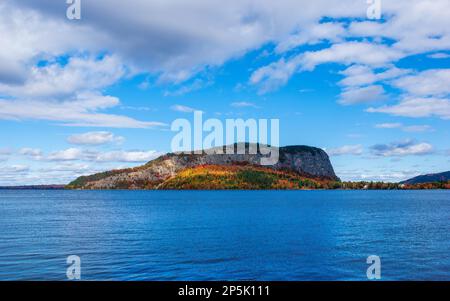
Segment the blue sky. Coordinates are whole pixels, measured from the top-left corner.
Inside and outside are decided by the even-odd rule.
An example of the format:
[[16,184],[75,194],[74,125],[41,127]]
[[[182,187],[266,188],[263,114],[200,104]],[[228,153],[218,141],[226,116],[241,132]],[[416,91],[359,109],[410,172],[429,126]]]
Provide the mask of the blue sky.
[[170,124],[177,118],[193,119],[192,109],[202,110],[205,118],[276,118],[280,120],[280,145],[309,145],[323,148],[329,154],[337,175],[344,180],[371,180],[398,181],[424,173],[450,170],[449,122],[450,118],[450,24],[448,16],[449,1],[381,1],[382,20],[368,20],[366,1],[251,1],[241,1],[220,6],[212,1],[132,1],[134,5],[126,5],[120,1],[98,1],[81,4],[81,20],[67,20],[65,1],[24,1],[0,2],[0,35],[3,45],[0,56],[0,185],[66,183],[80,175],[117,168],[139,165],[170,150],[170,143],[175,133],[170,131]]

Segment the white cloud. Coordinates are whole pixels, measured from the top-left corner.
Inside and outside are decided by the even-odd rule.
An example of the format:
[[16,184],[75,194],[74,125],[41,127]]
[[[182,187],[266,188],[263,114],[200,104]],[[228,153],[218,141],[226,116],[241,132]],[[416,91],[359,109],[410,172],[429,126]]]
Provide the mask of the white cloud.
[[116,97],[91,94],[92,95],[80,95],[77,99],[69,101],[58,101],[16,100],[5,100],[0,99],[0,119],[17,120],[42,120],[55,121],[62,125],[69,126],[83,126],[100,127],[123,128],[148,128],[152,127],[165,126],[165,123],[150,121],[141,121],[125,116],[112,114],[108,114],[97,112],[100,110],[113,107],[119,104],[119,100]]
[[73,148],[69,148],[69,149],[58,151],[53,152],[48,155],[46,159],[50,161],[69,161],[78,160],[82,159],[84,154],[82,150],[81,149]]
[[250,83],[254,85],[259,85],[259,91],[261,94],[273,91],[286,84],[291,77],[297,70],[300,64],[301,57],[296,57],[292,59],[287,61],[283,58],[276,62],[270,64],[266,66],[260,68],[253,72],[250,78]]
[[431,126],[427,125],[410,125],[412,126],[407,126],[403,127],[403,131],[408,132],[428,132],[433,131],[433,128]]
[[200,111],[194,108],[182,105],[174,105],[170,108],[174,111],[186,113],[191,113],[195,111]]
[[414,75],[409,75],[393,81],[393,85],[403,90],[410,95],[413,95],[419,97],[426,97],[430,96],[437,97],[444,97],[450,94],[450,69],[431,69],[419,73]]
[[312,24],[310,26],[306,26],[298,33],[294,34],[290,36],[285,40],[280,41],[275,50],[278,53],[282,53],[290,50],[296,47],[306,44],[316,44],[325,41],[338,42],[342,40],[345,35],[346,31],[343,24],[335,22],[324,22],[326,23]]
[[446,53],[442,53],[443,52],[439,53],[435,53],[428,55],[429,58],[438,59],[445,59],[450,58],[450,54]]
[[2,171],[9,172],[22,172],[27,171],[29,170],[29,166],[25,165],[12,165],[10,166],[9,166],[4,169],[2,167]]
[[400,123],[380,123],[382,124],[377,124],[376,123],[375,128],[388,129],[397,128],[401,128],[403,125]]
[[264,93],[272,91],[287,83],[290,78],[294,73],[302,71],[313,71],[317,65],[328,63],[337,63],[347,65],[355,64],[366,65],[373,67],[389,67],[392,62],[402,58],[402,53],[387,46],[380,44],[374,44],[366,42],[355,42],[351,41],[332,45],[331,47],[316,51],[310,51],[299,54],[287,60],[283,58],[278,61],[262,67],[253,72],[250,79],[250,83],[254,85],[260,85],[260,92]]
[[[395,87],[402,90],[404,94],[400,102],[394,105],[387,105],[376,108],[372,107],[366,110],[370,112],[387,113],[393,115],[411,117],[439,117],[443,119],[450,119],[450,101],[448,97],[450,94],[450,69],[431,69],[421,72],[401,77],[390,82]],[[411,131],[422,131],[418,128],[410,128]],[[422,129],[423,132],[428,129]]]
[[43,157],[43,160],[50,161],[82,161],[105,162],[127,162],[132,163],[147,162],[161,155],[161,153],[153,150],[145,151],[137,150],[127,151],[123,150],[119,150],[104,152],[89,150],[82,149],[78,148],[68,148],[68,149],[57,151],[52,152],[46,156]]
[[[175,0],[160,2],[141,0],[133,0],[131,5],[118,1],[99,0],[83,2],[83,10],[89,12],[89,17],[77,22],[68,22],[64,18],[66,3],[48,0],[23,0],[16,3],[7,2],[0,7],[3,18],[0,24],[0,36],[15,43],[5,43],[1,70],[11,78],[17,73],[16,79],[27,75],[22,63],[44,53],[54,56],[75,49],[91,52],[107,51],[121,56],[125,63],[138,70],[143,70],[159,75],[162,80],[182,81],[210,66],[218,66],[229,60],[240,56],[269,42],[274,43],[279,54],[299,45],[323,42],[338,43],[348,38],[384,37],[394,41],[387,51],[363,53],[355,49],[355,56],[364,61],[381,58],[392,52],[415,53],[422,51],[438,51],[449,46],[448,11],[450,5],[447,0],[435,0],[432,6],[422,0],[383,2],[383,14],[386,18],[386,22],[353,21],[348,30],[345,23],[334,21],[345,18],[366,18],[367,3],[359,0],[343,0],[335,1],[323,0],[309,1],[283,0],[277,1],[245,0],[228,3],[219,7],[215,1],[195,0],[189,1]],[[335,52],[341,58],[346,57],[351,49],[347,49],[343,57],[340,51]],[[324,22],[325,16],[333,21]]]
[[405,126],[401,123],[380,123],[382,124],[377,124],[376,123],[375,128],[386,129],[400,129],[406,132],[424,132],[433,131],[432,127],[428,125],[415,125]]
[[[329,22],[315,25],[305,25],[276,46],[282,51],[288,50],[298,45],[315,43],[321,40],[326,40],[332,45],[327,48],[301,53],[288,59],[283,58],[277,62],[262,67],[254,72],[251,78],[250,83],[259,85],[261,93],[269,92],[287,83],[288,79],[295,73],[314,69],[317,65],[327,63],[337,63],[346,65],[360,64],[372,67],[386,67],[407,56],[433,51],[446,50],[450,49],[450,28],[446,14],[450,7],[450,2],[443,0],[434,1],[432,5],[424,1],[419,0],[415,1],[385,1],[382,6],[385,22],[380,22],[352,20],[347,28],[339,28],[339,24]],[[356,78],[347,80],[344,84],[370,85],[383,78],[376,78],[371,71]],[[320,24],[329,29],[316,32],[314,28],[321,28]],[[379,44],[386,39],[392,41],[392,43]],[[334,38],[327,34],[334,31]],[[310,31],[309,36],[302,31]],[[357,5],[356,1],[348,6]],[[332,7],[340,6],[330,3]],[[350,10],[346,17],[351,15]],[[435,57],[443,57],[442,54]],[[355,83],[349,83],[354,79]]]
[[381,67],[386,66],[395,61],[401,58],[404,54],[397,50],[391,48],[382,44],[378,44],[365,42],[355,42],[351,41],[332,45],[332,47],[317,51],[311,51],[304,53],[301,63],[302,63],[302,69],[310,71],[314,69],[317,65],[327,63],[338,63],[346,65],[355,64],[359,64],[368,65],[376,67]]
[[385,105],[377,108],[371,107],[366,110],[368,112],[377,113],[386,113],[397,116],[414,117],[431,117],[435,116],[444,119],[450,119],[450,100],[446,99],[434,98],[408,98],[401,101],[398,104],[390,106]]
[[72,144],[81,145],[100,145],[110,143],[116,143],[120,144],[124,141],[124,137],[119,136],[115,136],[113,133],[104,131],[99,131],[95,132],[89,132],[81,134],[75,134],[68,137],[68,142]]
[[19,150],[19,154],[21,155],[30,157],[35,160],[39,160],[43,158],[43,153],[41,149],[31,148],[23,148]]
[[111,56],[106,56],[101,59],[78,57],[69,58],[67,64],[62,65],[58,62],[54,62],[42,67],[32,66],[30,72],[26,81],[22,85],[12,84],[0,84],[0,93],[6,94],[18,98],[40,98],[49,99],[71,98],[83,91],[94,91],[112,85],[125,75],[125,68],[117,57]]
[[[45,18],[36,12],[21,8],[17,9],[9,3],[1,3],[0,8],[1,15],[5,17],[0,20],[0,36],[8,42],[0,49],[0,63],[4,60],[17,67],[20,72],[16,79],[11,79],[2,80],[2,64],[0,64],[0,119],[19,120],[35,119],[40,120],[60,121],[63,125],[138,128],[157,126],[162,124],[156,122],[138,121],[129,117],[97,112],[116,106],[120,103],[118,98],[101,94],[103,89],[115,83],[125,76],[129,68],[125,67],[118,55],[85,55],[83,47],[87,47],[91,50],[97,51],[95,44],[102,41],[101,34],[97,34],[83,25],[75,27],[70,26],[67,21],[61,24],[51,18]],[[58,56],[64,55],[67,51],[73,52],[66,61],[60,60]],[[88,32],[96,41],[89,41]]]
[[71,172],[75,173],[86,172],[93,172],[92,168],[89,164],[83,163],[65,162],[60,163],[62,164],[53,164],[49,167],[41,168],[38,170],[41,172]]
[[8,148],[0,148],[0,161],[6,161],[10,158],[9,157],[12,153],[12,151]]
[[343,91],[340,95],[338,102],[343,105],[349,105],[363,103],[369,103],[384,100],[386,97],[385,92],[383,87],[379,85],[373,85],[375,86],[359,87],[355,88],[355,87],[348,88]]
[[[211,67],[217,66],[269,43],[274,43],[278,56],[285,56],[286,52],[300,45],[322,43],[327,48],[282,58],[274,65],[269,65],[256,71],[250,82],[261,85],[261,92],[267,92],[284,84],[297,71],[311,70],[322,63],[361,64],[372,66],[386,66],[406,56],[428,51],[446,51],[450,46],[450,34],[447,12],[450,8],[448,0],[435,0],[432,6],[421,0],[383,2],[384,22],[359,21],[366,18],[367,2],[356,0],[341,0],[332,2],[328,0],[302,1],[289,0],[271,1],[242,0],[218,7],[216,1],[194,0],[187,3],[181,0],[173,0],[162,3],[142,0],[133,0],[131,5],[118,1],[99,0],[83,3],[83,11],[89,11],[89,17],[79,22],[67,22],[60,12],[65,10],[66,4],[48,0],[37,1],[23,0],[17,3],[7,2],[1,6],[0,34],[7,42],[0,53],[0,82],[3,73],[10,79],[2,82],[19,82],[33,73],[26,69],[42,56],[55,57],[64,53],[76,52],[97,54],[107,52],[120,59],[120,65],[125,65],[134,72],[148,72],[157,76],[160,82],[182,82]],[[195,80],[192,87],[188,85],[166,93],[182,93],[197,88],[198,84]],[[383,38],[393,41],[388,45],[380,44]],[[351,17],[351,22],[339,21]]]
[[100,162],[147,162],[156,158],[162,154],[155,151],[112,151],[110,152],[100,153],[96,155],[94,160]]
[[340,85],[345,86],[363,86],[372,84],[381,81],[397,78],[400,76],[405,75],[412,71],[408,69],[400,69],[392,66],[388,67],[385,71],[374,73],[372,68],[364,65],[353,65],[339,73],[345,76],[345,78],[339,82]]
[[[5,14],[18,10],[16,6],[25,11],[32,7],[36,16],[44,15],[49,21],[63,23],[70,30],[78,26],[92,34],[92,39],[90,34],[78,34],[70,36],[73,40],[69,45],[78,43],[79,47],[91,51],[98,47],[94,42],[113,53],[117,53],[137,69],[148,71],[159,75],[160,80],[179,82],[188,79],[205,68],[222,65],[226,61],[243,55],[248,51],[256,49],[269,42],[278,43],[285,40],[291,33],[298,34],[297,28],[306,28],[305,32],[311,32],[312,36],[308,39],[311,43],[323,39],[330,39],[343,30],[332,24],[319,24],[319,20],[326,16],[331,18],[365,16],[367,5],[356,0],[344,0],[347,4],[331,6],[328,0],[305,1],[299,2],[295,0],[265,1],[245,0],[219,5],[216,1],[198,0],[189,1],[173,0],[163,2],[142,0],[133,0],[131,5],[118,1],[99,0],[83,2],[83,11],[89,12],[89,18],[84,18],[76,24],[68,24],[60,12],[66,10],[66,4],[48,0],[41,0],[39,4],[32,0],[23,0],[14,5],[5,6]],[[45,41],[52,43],[56,35],[49,30]],[[294,45],[299,42],[292,38]],[[54,25],[48,28],[61,28]],[[39,44],[32,46],[39,49]]]
[[0,155],[8,155],[12,153],[12,151],[8,148],[1,148],[0,151]]
[[424,155],[432,153],[433,149],[432,145],[428,143],[418,143],[410,139],[406,139],[408,140],[397,142],[393,142],[389,144],[379,144],[371,146],[371,151],[374,155],[387,157],[392,156],[397,156],[420,155]]
[[5,99],[0,98],[0,119],[19,120],[28,120],[26,119],[57,121],[64,125],[77,126],[109,127],[124,128],[145,128],[165,125],[159,122],[139,121],[129,117],[98,112],[120,105],[120,99],[110,96],[102,95],[101,90],[119,80],[124,74],[124,68],[120,63],[118,58],[111,56],[106,56],[101,59],[81,58],[70,58],[66,66],[55,62],[43,67],[31,67],[31,75],[21,84],[0,84],[0,94],[7,95]]
[[344,146],[336,148],[326,149],[325,150],[329,156],[333,156],[350,155],[361,155],[363,152],[363,146],[361,145],[344,145]]
[[25,182],[24,180],[29,173],[30,169],[30,167],[25,165],[15,164],[17,165],[12,165],[0,166],[0,170],[2,171],[0,174],[0,186],[4,186],[15,185],[24,184]]

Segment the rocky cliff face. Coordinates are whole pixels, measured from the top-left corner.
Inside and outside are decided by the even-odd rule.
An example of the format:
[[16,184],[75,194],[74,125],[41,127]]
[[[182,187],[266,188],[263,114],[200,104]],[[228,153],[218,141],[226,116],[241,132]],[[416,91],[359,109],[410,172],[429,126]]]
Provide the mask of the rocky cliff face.
[[[85,177],[81,177],[69,184],[67,188],[85,189],[156,189],[166,180],[174,176],[181,171],[185,169],[203,165],[217,165],[221,166],[244,165],[260,165],[262,158],[266,157],[259,152],[255,154],[248,151],[249,145],[247,144],[245,154],[175,154],[171,153],[160,157],[142,166],[130,169],[116,170]],[[327,154],[322,149],[306,146],[288,146],[279,148],[279,159],[277,163],[266,167],[278,170],[284,170],[296,173],[313,178],[320,178],[332,180],[339,180],[335,174]]]

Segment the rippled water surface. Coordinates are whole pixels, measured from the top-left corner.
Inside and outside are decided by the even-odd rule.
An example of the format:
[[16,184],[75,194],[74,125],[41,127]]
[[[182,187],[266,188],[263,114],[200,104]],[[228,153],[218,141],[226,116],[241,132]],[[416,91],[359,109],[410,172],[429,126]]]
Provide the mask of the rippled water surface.
[[0,190],[0,280],[18,279],[31,280],[66,280],[66,256],[77,255],[81,257],[81,277],[85,280],[332,280],[366,280],[367,258],[371,254],[381,256],[382,280],[430,279],[437,280],[450,280],[450,192],[446,191],[128,191],[24,191]]

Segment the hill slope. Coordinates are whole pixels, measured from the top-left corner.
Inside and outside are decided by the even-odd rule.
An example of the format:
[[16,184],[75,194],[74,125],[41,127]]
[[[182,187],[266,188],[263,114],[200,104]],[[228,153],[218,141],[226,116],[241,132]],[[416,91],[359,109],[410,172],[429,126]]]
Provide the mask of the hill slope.
[[407,180],[400,183],[403,184],[419,184],[423,183],[440,182],[445,182],[450,181],[450,171],[445,172],[432,174],[421,175]]
[[313,178],[302,176],[294,172],[275,170],[267,167],[244,165],[223,166],[217,165],[204,165],[186,169],[180,172],[176,175],[168,179],[158,186],[158,189],[170,189],[193,190],[200,189],[209,190],[232,189],[258,190],[263,189],[309,189],[334,188],[339,187],[339,182],[327,179]]
[[[274,165],[264,167],[259,165],[260,159],[264,156],[259,153],[255,154],[248,154],[248,144],[246,144],[247,152],[243,154],[178,154],[170,153],[162,156],[139,167],[120,170],[115,170],[79,178],[67,185],[68,189],[188,189],[189,182],[197,182],[194,189],[263,189],[260,187],[276,188],[279,175],[283,174],[288,178],[295,174],[298,178],[294,181],[298,187],[297,180],[307,178],[330,182],[340,180],[336,176],[328,156],[322,149],[306,146],[291,146],[279,148],[279,161]],[[219,172],[228,172],[231,181],[226,181],[220,176],[214,178],[216,185],[211,188],[210,178],[198,173],[203,165],[203,172],[212,172],[208,176],[218,176]],[[262,179],[261,173],[267,173],[267,178],[271,178],[272,182],[267,181],[262,185],[253,185],[251,174]],[[225,168],[239,167],[246,170],[235,170]],[[201,185],[199,179],[204,179]],[[243,185],[233,185],[239,182]]]

